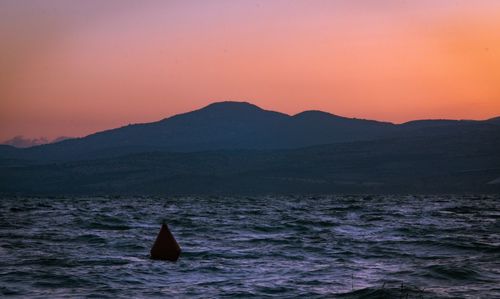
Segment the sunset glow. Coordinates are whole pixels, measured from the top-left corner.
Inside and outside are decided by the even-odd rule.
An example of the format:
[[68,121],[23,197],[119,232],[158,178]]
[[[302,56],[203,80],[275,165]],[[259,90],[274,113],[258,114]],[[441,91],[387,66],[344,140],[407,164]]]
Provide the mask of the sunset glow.
[[344,116],[399,122],[428,118],[484,119],[500,115],[500,0],[388,1],[240,1],[236,0],[218,1],[31,1],[7,0],[0,3],[0,141],[19,135],[34,137],[80,136],[130,123],[149,122],[202,107],[212,102],[228,100],[247,101],[266,109],[293,114],[306,110],[317,109]]

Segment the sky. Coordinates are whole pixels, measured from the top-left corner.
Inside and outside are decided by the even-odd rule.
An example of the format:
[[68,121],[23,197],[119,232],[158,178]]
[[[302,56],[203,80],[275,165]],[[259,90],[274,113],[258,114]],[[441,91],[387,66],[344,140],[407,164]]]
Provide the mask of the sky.
[[411,120],[432,118],[485,119],[500,115],[500,1],[496,0],[406,0],[302,0],[249,1],[245,0],[156,1],[150,0],[1,0],[0,5],[0,141],[21,135],[32,138],[67,136],[83,136],[102,130],[130,124],[156,121],[172,115],[200,108],[212,102],[230,100],[251,102],[263,108],[293,114],[306,110],[321,110],[342,116],[373,119],[399,123]]

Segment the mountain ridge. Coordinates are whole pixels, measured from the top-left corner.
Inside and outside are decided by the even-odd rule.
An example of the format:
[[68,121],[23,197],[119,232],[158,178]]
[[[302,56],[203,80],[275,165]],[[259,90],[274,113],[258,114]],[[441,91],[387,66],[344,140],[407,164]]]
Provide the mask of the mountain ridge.
[[[266,110],[252,103],[244,101],[222,101],[209,104],[201,108],[190,111],[169,116],[156,121],[130,124],[95,132],[85,136],[79,137],[59,137],[50,142],[50,144],[57,143],[71,139],[82,139],[90,136],[133,126],[157,125],[173,119],[183,118],[184,117],[201,112],[220,110],[224,110],[231,113],[244,110],[256,112],[270,112],[284,117],[297,118],[303,118],[320,117],[343,120],[354,120],[388,124],[396,126],[406,126],[418,124],[421,125],[430,126],[448,124],[459,122],[483,122],[500,123],[500,116],[482,120],[456,119],[423,119],[407,121],[399,124],[387,121],[367,119],[363,118],[341,116],[332,113],[319,110],[306,110],[292,115],[272,110]],[[46,144],[35,145],[30,147],[42,146]],[[227,110],[232,108],[232,111]]]
[[500,139],[490,137],[498,135],[499,129],[491,127],[481,133],[469,131],[464,135],[445,138],[438,136],[402,137],[315,146],[305,148],[281,150],[220,150],[193,152],[169,152],[161,151],[134,153],[117,157],[41,164],[13,165],[0,165],[0,194],[98,195],[118,194],[125,195],[200,194],[269,194],[367,193],[388,194],[412,193],[417,194],[466,192],[491,193],[500,193],[500,184],[493,183],[500,175]]
[[[441,120],[419,120],[398,124],[380,121],[345,117],[317,110],[309,110],[293,115],[263,109],[248,102],[225,101],[213,103],[199,109],[165,118],[155,122],[134,124],[97,132],[81,138],[74,138],[51,144],[37,146],[25,149],[0,151],[0,158],[9,158],[48,161],[65,161],[124,155],[136,152],[155,151],[191,152],[196,151],[233,149],[292,149],[327,144],[387,138],[409,135],[432,134],[448,134],[465,129],[469,130],[476,126],[497,125],[496,118],[485,121]],[[439,128],[432,133],[434,127]]]
[[194,111],[177,115],[152,123],[136,124],[95,133],[82,138],[65,140],[58,143],[23,149],[0,145],[0,194],[48,194],[85,195],[102,194],[173,194],[354,193],[407,193],[500,192],[500,184],[495,183],[500,176],[500,124],[497,119],[481,121],[427,120],[399,124],[343,117],[320,111],[307,111],[294,115],[265,110],[249,103],[223,102],[210,105]]

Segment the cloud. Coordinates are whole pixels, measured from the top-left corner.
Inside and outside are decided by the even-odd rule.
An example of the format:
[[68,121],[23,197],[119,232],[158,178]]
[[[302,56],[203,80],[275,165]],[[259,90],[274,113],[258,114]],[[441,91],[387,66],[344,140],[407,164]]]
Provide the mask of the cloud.
[[27,138],[21,135],[19,135],[3,142],[3,144],[9,145],[20,148],[24,148],[41,145],[43,144],[54,143],[62,141],[71,138],[69,137],[61,136],[56,138],[52,140],[47,139],[46,137],[34,138]]

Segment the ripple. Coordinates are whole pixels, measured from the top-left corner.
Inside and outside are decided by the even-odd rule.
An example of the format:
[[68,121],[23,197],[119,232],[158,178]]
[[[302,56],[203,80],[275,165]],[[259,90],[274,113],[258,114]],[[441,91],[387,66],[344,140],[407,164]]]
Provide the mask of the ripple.
[[[326,195],[320,196],[210,197],[148,198],[105,197],[87,198],[3,198],[0,202],[3,213],[0,219],[0,295],[47,298],[68,297],[126,298],[137,297],[180,297],[209,298],[227,297],[380,298],[447,298],[500,297],[500,290],[494,283],[500,281],[498,222],[500,203],[499,196],[342,196]],[[160,226],[165,219],[182,248],[181,259],[176,263],[149,260],[149,252]]]
[[426,267],[426,275],[442,279],[461,280],[468,280],[477,279],[479,276],[478,272],[471,268],[467,266],[440,265],[433,265]]

